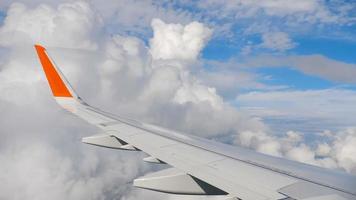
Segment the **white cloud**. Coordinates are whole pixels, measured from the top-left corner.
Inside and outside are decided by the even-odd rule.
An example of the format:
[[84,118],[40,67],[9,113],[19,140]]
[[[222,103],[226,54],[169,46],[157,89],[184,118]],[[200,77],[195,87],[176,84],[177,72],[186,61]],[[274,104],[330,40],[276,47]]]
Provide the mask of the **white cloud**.
[[185,85],[181,86],[175,95],[174,97],[174,101],[178,103],[183,104],[187,102],[191,102],[195,103],[202,102],[207,101],[205,102],[210,102],[213,107],[217,108],[221,108],[223,104],[223,101],[221,97],[216,94],[216,92],[215,88],[212,88],[204,86],[200,84],[196,84],[192,85]]
[[349,128],[342,131],[332,133],[332,138],[327,138],[328,142],[322,141],[307,141],[299,134],[295,139],[296,133],[294,132],[290,132],[283,136],[284,135],[278,137],[261,132],[245,131],[235,137],[235,143],[244,146],[255,149],[260,152],[276,156],[284,157],[301,162],[333,169],[342,169],[352,174],[356,174],[356,161],[353,156],[356,150],[355,142],[356,140],[356,128]]
[[180,70],[178,67],[170,66],[162,66],[160,67],[155,67],[146,86],[145,90],[141,96],[145,100],[149,99],[151,101],[155,101],[164,102],[172,100],[177,90],[181,87],[182,83],[181,79],[180,78]]
[[287,152],[286,156],[291,159],[301,162],[317,165],[317,164],[315,161],[315,154],[310,148],[310,147],[304,144],[302,144],[299,146],[294,147]]
[[235,141],[236,143],[249,148],[255,149],[260,152],[272,155],[281,157],[281,144],[274,138],[264,132],[245,131],[240,133],[237,137],[237,141]]
[[[156,99],[162,98],[162,94],[172,96],[172,101],[180,104],[184,104],[189,102],[193,103],[208,102],[215,108],[221,109],[223,105],[223,100],[216,93],[215,88],[208,87],[200,83],[195,77],[191,75],[189,70],[185,68],[190,66],[183,62],[186,61],[195,61],[203,48],[209,39],[211,34],[211,30],[200,23],[196,22],[192,22],[184,26],[180,24],[167,24],[157,18],[152,21],[152,26],[154,33],[153,37],[150,41],[150,51],[154,60],[158,60],[153,63],[154,73],[150,82],[147,92]],[[153,91],[160,92],[161,95],[151,92]]]
[[355,155],[356,151],[356,128],[350,128],[345,131],[337,134],[336,136],[336,140],[331,144],[331,150],[329,155],[330,155],[337,161],[339,166],[343,168],[352,173],[356,174],[356,159],[354,155]]
[[176,59],[191,60],[195,60],[206,43],[209,39],[211,35],[211,30],[202,24],[197,22],[193,22],[184,26],[177,24],[166,24],[159,19],[152,19],[152,26],[154,34],[153,38],[150,41],[150,46],[152,55],[154,59]]
[[[140,164],[140,160],[136,157],[123,155],[117,156],[108,150],[100,152],[96,152],[89,148],[84,146],[78,148],[80,152],[76,153],[72,151],[68,152],[55,146],[47,141],[32,141],[28,145],[22,141],[11,147],[2,150],[0,154],[0,159],[2,163],[0,169],[7,173],[0,174],[1,181],[0,185],[1,189],[0,199],[47,199],[49,195],[53,199],[104,199],[119,198],[125,194],[131,187],[129,182],[139,174],[147,172],[144,165]],[[14,192],[20,188],[21,192]]]
[[8,46],[11,45],[31,44],[39,42],[46,45],[51,45],[63,47],[90,49],[96,48],[96,45],[92,41],[95,37],[96,32],[95,30],[101,26],[99,18],[95,14],[87,3],[79,1],[78,2],[61,4],[55,9],[46,5],[41,5],[33,9],[27,8],[24,4],[16,3],[12,4],[9,8],[3,25],[0,30],[0,45]]

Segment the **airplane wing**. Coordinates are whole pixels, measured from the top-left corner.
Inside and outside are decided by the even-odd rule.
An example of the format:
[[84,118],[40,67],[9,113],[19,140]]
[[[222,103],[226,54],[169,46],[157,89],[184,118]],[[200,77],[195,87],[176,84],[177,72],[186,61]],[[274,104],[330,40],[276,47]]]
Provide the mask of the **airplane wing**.
[[271,200],[286,199],[309,200],[356,200],[356,177],[346,173],[326,169],[259,153],[240,147],[227,145],[149,124],[115,115],[102,111],[87,104],[79,97],[48,55],[45,48],[39,45],[35,45],[36,50],[55,100],[65,109],[86,121],[100,128],[102,133],[81,139],[84,143],[116,149],[132,151],[143,151],[149,156],[143,160],[147,162],[168,165],[172,167],[134,180],[134,186],[151,190],[175,194],[198,195],[222,195],[229,199],[256,200]]

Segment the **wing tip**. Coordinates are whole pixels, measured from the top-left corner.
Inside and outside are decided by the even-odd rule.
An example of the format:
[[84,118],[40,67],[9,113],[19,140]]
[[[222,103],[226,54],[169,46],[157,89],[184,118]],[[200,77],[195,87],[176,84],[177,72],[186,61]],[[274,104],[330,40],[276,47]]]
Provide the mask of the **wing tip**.
[[46,48],[39,44],[34,44],[35,49],[38,50],[43,50],[41,51],[46,50]]
[[48,82],[52,91],[53,96],[56,97],[73,97],[73,95],[70,90],[68,84],[62,76],[61,78],[60,72],[51,61],[46,52],[46,48],[39,44],[35,44],[34,46],[37,52],[39,59],[44,71]]

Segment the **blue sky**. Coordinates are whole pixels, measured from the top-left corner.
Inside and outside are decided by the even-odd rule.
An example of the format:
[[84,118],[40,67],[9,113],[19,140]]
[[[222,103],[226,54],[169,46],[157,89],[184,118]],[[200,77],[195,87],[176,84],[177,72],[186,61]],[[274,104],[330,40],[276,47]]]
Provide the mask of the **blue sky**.
[[1,10],[0,11],[0,24],[1,26],[5,17],[5,13]]
[[[323,55],[331,59],[351,64],[356,64],[356,40],[352,40],[348,38],[324,38],[320,36],[314,36],[311,32],[309,37],[305,35],[301,36],[296,36],[292,39],[297,45],[292,49],[285,52],[277,52],[278,56],[289,55],[316,55],[314,54]],[[302,72],[291,68],[287,64],[286,66],[275,68],[271,68],[268,66],[263,66],[255,71],[266,76],[271,76],[272,80],[262,80],[265,84],[282,85],[287,85],[294,89],[308,90],[309,89],[322,89],[334,87],[345,86],[342,81],[338,81],[338,82],[306,74]],[[220,38],[215,40],[210,41],[203,52],[202,57],[209,60],[227,61],[227,60],[241,57],[240,53],[243,46],[240,44],[232,44],[227,40],[226,40]],[[354,25],[350,27],[341,28],[340,32],[343,31],[347,34],[353,34],[355,28],[356,31],[356,26]],[[277,53],[266,50],[257,50],[253,52],[254,55],[265,54],[274,54]],[[259,42],[261,39],[255,36],[252,40]],[[356,85],[353,84],[347,85],[352,88]]]
[[[310,55],[319,54],[327,57],[333,59],[347,63],[354,64],[356,63],[356,42],[346,39],[334,39],[316,38],[298,37],[293,40],[299,45],[287,52],[279,53],[279,55]],[[267,66],[261,66],[256,72],[265,76],[270,76],[271,80],[263,80],[261,81],[267,84],[278,85],[287,85],[294,89],[300,89],[304,90],[313,89],[322,89],[341,86],[345,86],[343,82],[337,82],[315,76],[309,75],[297,70],[291,68],[287,64],[286,66],[275,68],[270,68]],[[239,53],[242,47],[237,45],[231,45],[226,41],[218,39],[220,40],[213,40],[209,42],[202,55],[204,59],[213,60],[226,61],[236,57],[240,57]],[[263,51],[254,52],[255,55],[267,53]],[[347,86],[352,88],[355,84],[352,84]]]

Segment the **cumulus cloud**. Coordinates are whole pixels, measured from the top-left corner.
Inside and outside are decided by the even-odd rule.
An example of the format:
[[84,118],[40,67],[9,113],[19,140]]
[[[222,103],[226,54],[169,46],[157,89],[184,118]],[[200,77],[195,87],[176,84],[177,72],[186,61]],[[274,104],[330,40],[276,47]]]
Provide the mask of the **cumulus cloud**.
[[345,131],[337,134],[335,134],[336,138],[331,144],[331,150],[329,151],[329,155],[336,160],[340,167],[341,167],[352,173],[356,174],[356,165],[355,167],[356,160],[354,156],[351,156],[355,154],[356,148],[355,150],[356,140],[356,129],[354,128],[350,128]]
[[303,134],[296,132],[290,131],[285,134],[278,137],[262,132],[243,132],[235,137],[235,143],[237,144],[255,149],[260,152],[272,155],[286,158],[310,164],[333,169],[342,169],[350,173],[355,174],[356,170],[356,162],[353,156],[355,149],[355,138],[356,128],[350,128],[339,132],[331,133],[331,137],[327,138],[321,138],[321,140],[309,141],[305,139]]
[[196,103],[202,101],[212,102],[210,104],[216,108],[220,108],[223,103],[222,99],[216,93],[216,92],[215,88],[207,87],[202,85],[196,84],[192,86],[186,85],[180,88],[179,89],[176,94],[174,98],[174,101],[181,104],[188,102],[191,102]]
[[202,49],[211,35],[211,30],[202,24],[198,22],[193,22],[184,26],[180,24],[166,24],[159,19],[152,19],[152,26],[154,34],[153,38],[150,40],[151,52],[154,59],[175,59],[192,60],[196,59]]
[[0,28],[0,45],[7,46],[17,44],[32,44],[40,41],[42,44],[63,47],[90,49],[95,49],[96,47],[93,40],[94,40],[96,32],[101,29],[95,29],[94,26],[100,26],[100,19],[95,14],[89,5],[85,2],[77,1],[78,2],[61,4],[55,9],[46,5],[41,5],[33,9],[27,8],[24,4],[18,3],[11,4],[7,12],[7,16],[4,21],[4,25]]

